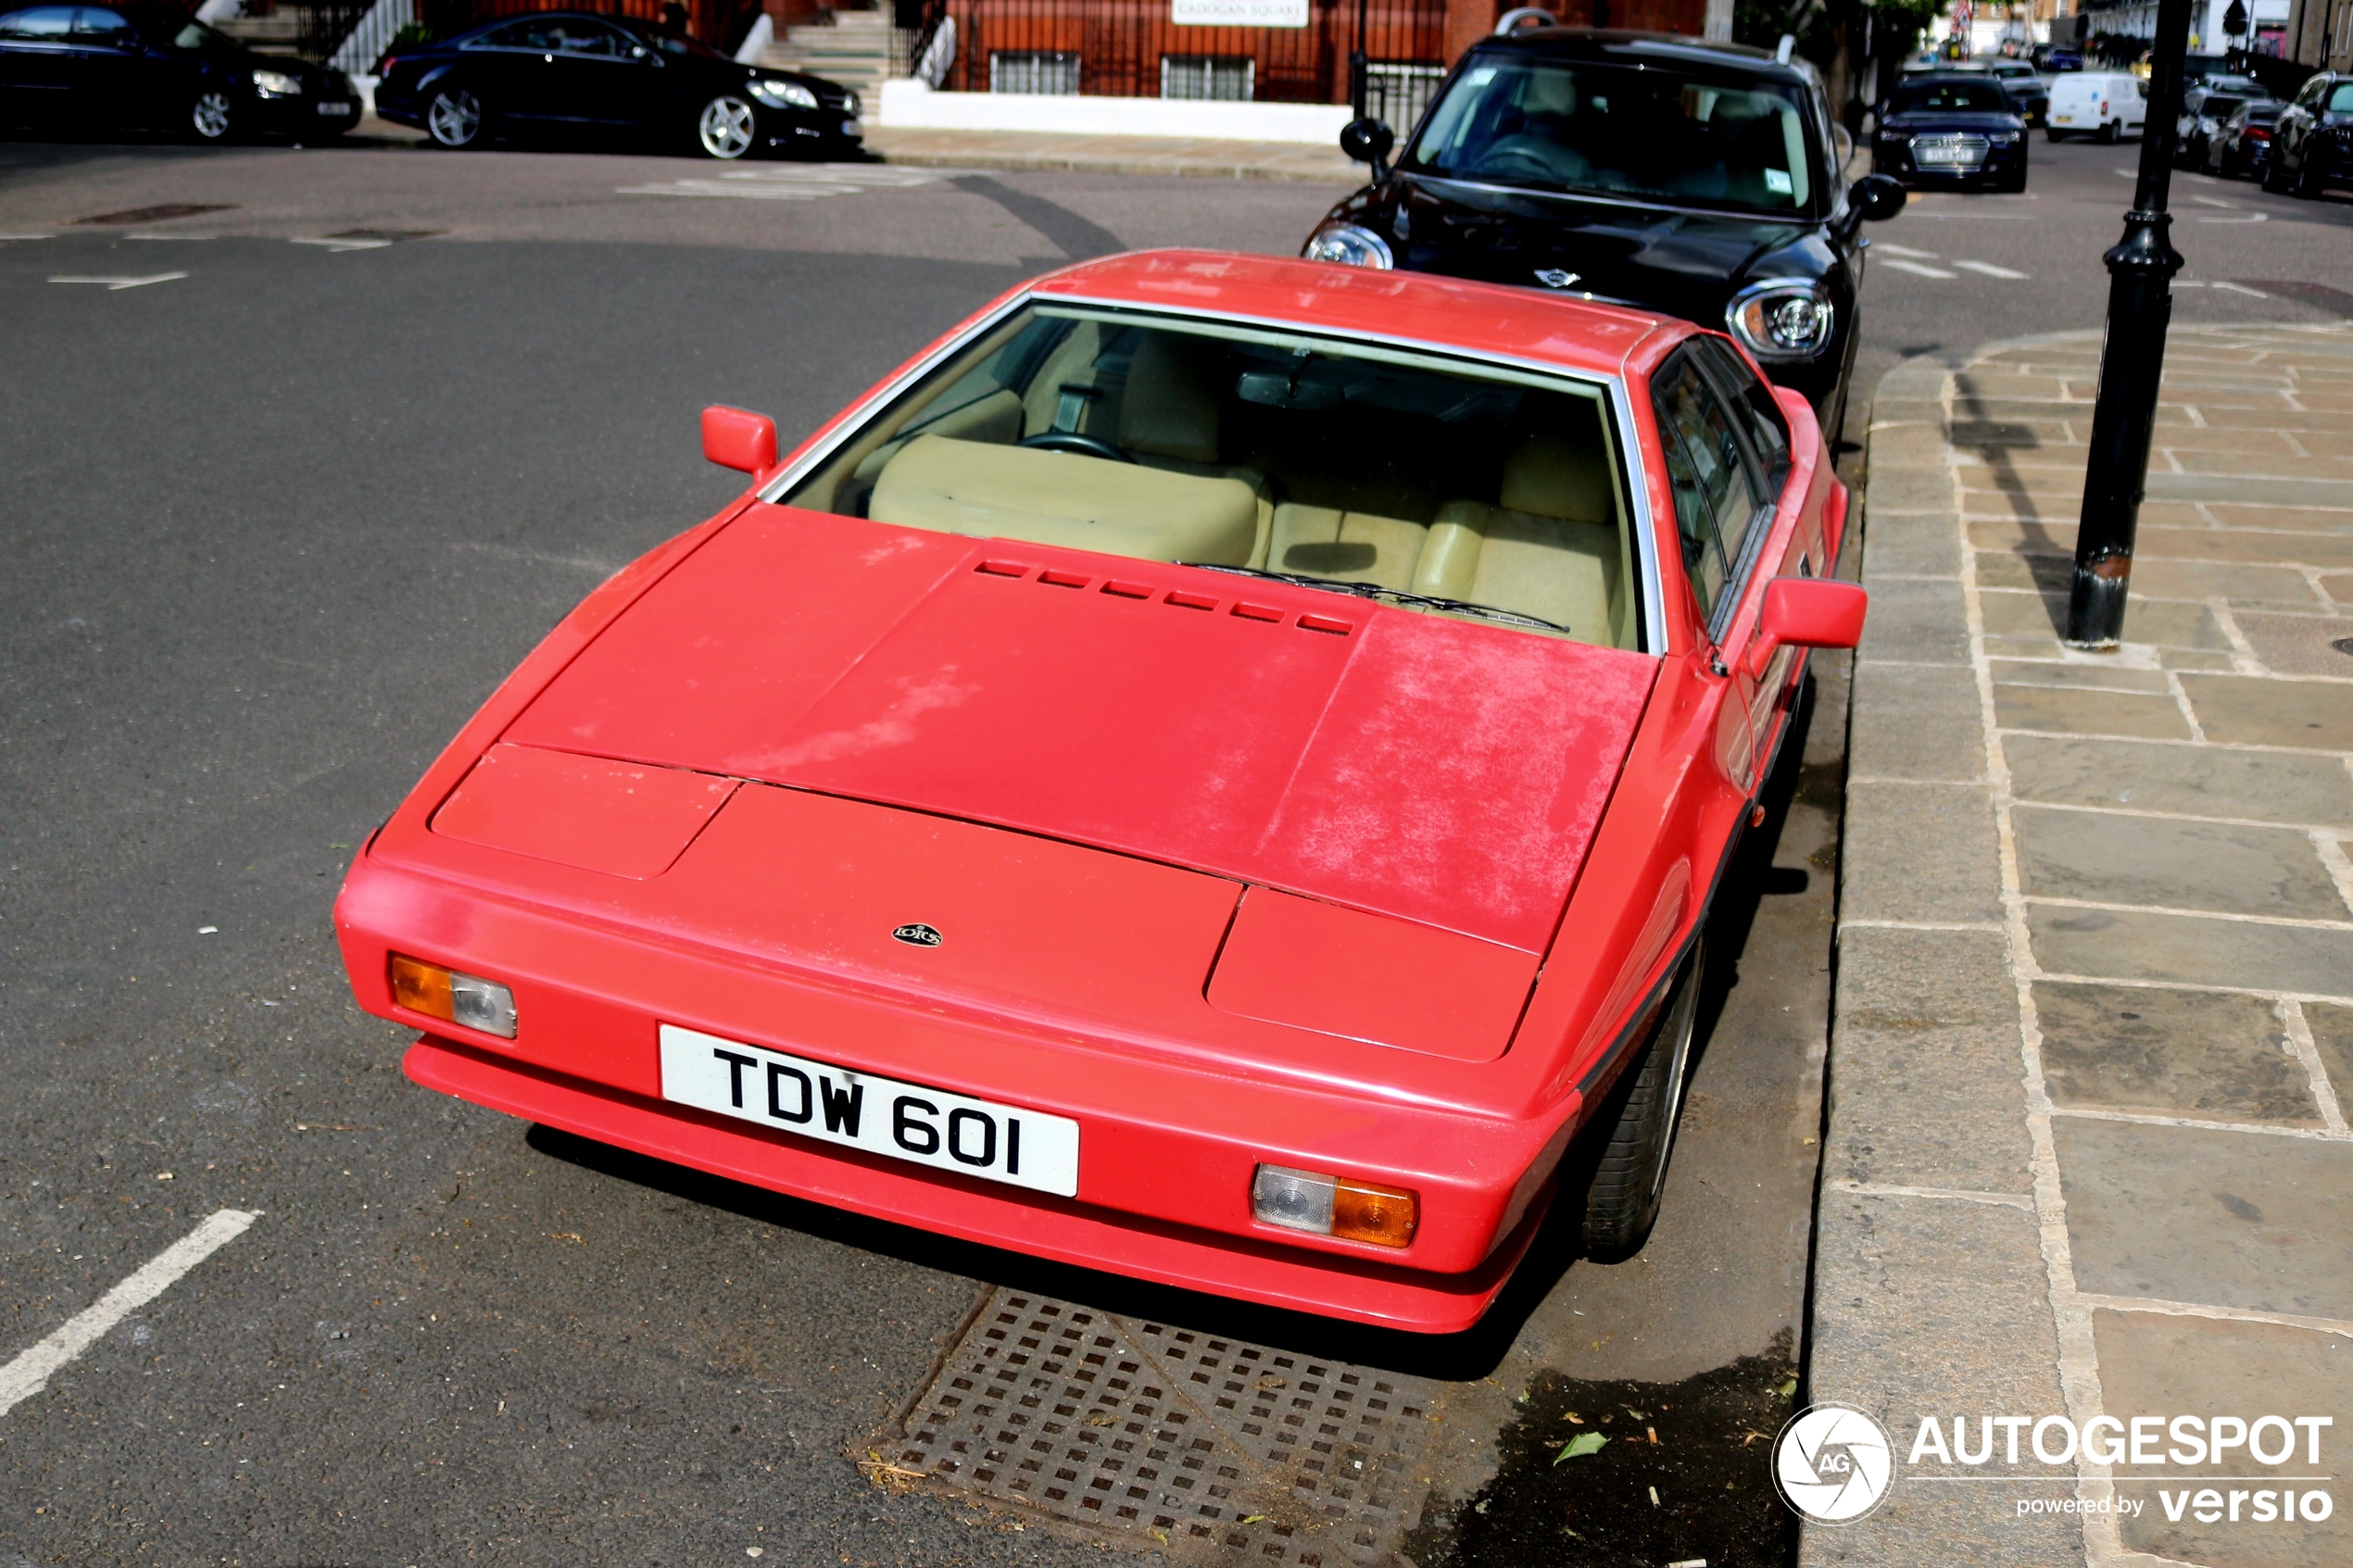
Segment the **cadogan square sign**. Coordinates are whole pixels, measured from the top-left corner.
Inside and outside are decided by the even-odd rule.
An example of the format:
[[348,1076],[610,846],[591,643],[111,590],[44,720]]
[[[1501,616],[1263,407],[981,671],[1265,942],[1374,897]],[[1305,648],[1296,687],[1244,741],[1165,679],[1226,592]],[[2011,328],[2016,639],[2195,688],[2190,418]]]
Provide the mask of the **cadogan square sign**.
[[1174,25],[1197,26],[1304,29],[1309,23],[1308,0],[1171,0],[1171,20]]

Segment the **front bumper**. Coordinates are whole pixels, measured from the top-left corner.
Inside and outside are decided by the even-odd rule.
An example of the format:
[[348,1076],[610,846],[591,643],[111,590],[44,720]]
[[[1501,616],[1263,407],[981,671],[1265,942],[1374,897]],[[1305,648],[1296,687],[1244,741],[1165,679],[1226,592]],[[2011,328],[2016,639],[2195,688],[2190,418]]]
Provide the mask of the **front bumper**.
[[[364,850],[335,909],[338,935],[359,1005],[424,1035],[407,1060],[413,1079],[462,1098],[721,1175],[881,1219],[1075,1264],[1277,1306],[1416,1332],[1452,1333],[1475,1324],[1507,1280],[1549,1201],[1550,1180],[1584,1103],[1572,1092],[1539,1119],[1466,1107],[1466,1064],[1238,1020],[1201,1022],[1227,1034],[1205,1045],[1164,1025],[1122,1028],[960,1005],[952,995],[894,995],[727,947],[679,918],[696,900],[665,901],[659,877],[595,911],[547,907],[427,873],[417,859],[464,852],[396,819],[379,837],[403,839],[393,865]],[[1079,1122],[1078,1193],[1068,1199],[824,1143],[663,1099],[658,1038],[663,1022]],[[1252,1217],[1249,1186],[1258,1162],[1340,1172],[1419,1193],[1421,1226],[1403,1249],[1277,1230]],[[513,1042],[476,1035],[399,1007],[386,984],[387,955],[396,949],[511,985],[522,1024]]]
[[343,133],[357,125],[363,107],[359,94],[344,80],[311,91],[281,96],[265,96],[258,92],[246,93],[241,109],[245,126],[261,133],[299,137]]
[[1961,185],[1991,180],[2016,173],[2026,162],[2026,144],[2023,137],[2007,144],[1989,144],[1979,163],[1960,165],[1919,162],[1914,156],[1910,143],[1882,140],[1874,146],[1874,171],[1894,177],[1906,182],[1925,185]]

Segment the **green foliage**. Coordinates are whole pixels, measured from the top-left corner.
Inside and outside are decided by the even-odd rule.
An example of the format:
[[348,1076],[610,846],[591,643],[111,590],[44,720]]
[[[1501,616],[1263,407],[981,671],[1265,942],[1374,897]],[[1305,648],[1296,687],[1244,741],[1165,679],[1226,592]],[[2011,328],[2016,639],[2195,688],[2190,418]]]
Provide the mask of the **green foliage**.
[[1777,46],[1780,35],[1794,31],[1798,39],[1794,51],[1829,73],[1843,44],[1858,60],[1864,54],[1867,11],[1871,22],[1869,53],[1883,59],[1899,59],[1912,53],[1941,13],[1942,0],[1885,0],[1869,8],[1856,0],[1735,0],[1733,37],[1737,42],[1769,49]]

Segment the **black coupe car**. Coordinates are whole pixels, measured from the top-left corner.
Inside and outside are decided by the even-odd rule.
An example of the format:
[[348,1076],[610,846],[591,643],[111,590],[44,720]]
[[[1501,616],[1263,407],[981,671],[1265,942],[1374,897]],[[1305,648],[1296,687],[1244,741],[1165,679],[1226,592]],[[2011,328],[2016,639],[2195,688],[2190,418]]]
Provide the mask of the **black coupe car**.
[[14,127],[73,132],[166,132],[216,144],[245,134],[279,134],[313,142],[347,131],[359,119],[359,100],[345,74],[299,60],[255,53],[181,11],[133,3],[116,6],[42,5],[0,8],[0,119]]
[[1544,27],[1487,38],[1464,55],[1390,169],[1391,132],[1378,120],[1358,120],[1342,134],[1342,148],[1373,166],[1373,183],[1332,208],[1302,249],[1308,259],[1441,273],[1631,305],[1730,331],[1775,381],[1803,392],[1831,432],[1840,429],[1855,344],[1864,219],[1891,217],[1905,202],[1900,185],[1873,177],[1850,189],[1823,90],[1812,68],[1745,47],[1655,33]]
[[2260,178],[2269,159],[2274,127],[2287,105],[2275,99],[2249,101],[2232,113],[2208,140],[2204,168],[2208,174],[2226,178]]
[[494,140],[564,132],[649,134],[721,160],[781,150],[839,157],[862,147],[861,105],[855,93],[821,78],[741,64],[704,44],[632,22],[579,13],[549,12],[494,22],[432,44],[398,47],[380,63],[374,107],[384,119],[424,129],[439,146],[466,149]]
[[2322,70],[2306,81],[2284,108],[2274,126],[2271,156],[2262,173],[2263,188],[2272,192],[2291,192],[2299,197],[2316,197],[2332,185],[2353,185],[2353,72]]
[[2028,142],[2025,124],[1998,82],[1983,74],[1944,73],[1905,78],[1880,108],[1873,150],[1875,170],[1916,184],[1985,184],[1998,191],[2020,192],[2027,188]]
[[2247,78],[2219,76],[2189,85],[2184,91],[2182,113],[2177,123],[2176,161],[2184,168],[2202,169],[2208,164],[2209,145],[2237,109],[2251,102],[2269,100],[2271,94],[2261,84]]

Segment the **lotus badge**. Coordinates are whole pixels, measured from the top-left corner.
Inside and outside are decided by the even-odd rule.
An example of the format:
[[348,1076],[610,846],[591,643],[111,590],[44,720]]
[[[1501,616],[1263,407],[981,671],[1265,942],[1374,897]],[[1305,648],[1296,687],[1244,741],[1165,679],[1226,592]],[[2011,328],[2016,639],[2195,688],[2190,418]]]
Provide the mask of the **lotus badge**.
[[928,923],[913,922],[897,926],[891,934],[895,940],[910,945],[928,948],[941,947],[943,940],[941,933]]

